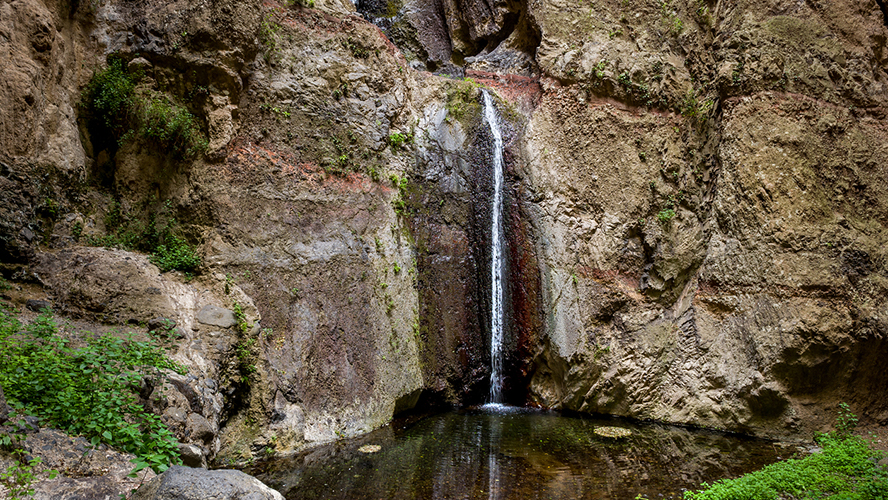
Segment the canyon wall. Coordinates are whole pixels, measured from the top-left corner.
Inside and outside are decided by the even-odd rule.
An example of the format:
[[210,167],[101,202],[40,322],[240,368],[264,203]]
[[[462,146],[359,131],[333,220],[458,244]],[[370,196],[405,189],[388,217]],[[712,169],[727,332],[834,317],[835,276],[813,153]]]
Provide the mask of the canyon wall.
[[539,404],[581,411],[624,415],[772,435],[805,435],[829,427],[838,401],[846,401],[876,424],[888,423],[883,387],[886,322],[886,116],[885,16],[875,2],[689,2],[562,4],[546,2],[530,8],[543,34],[538,56],[545,93],[528,126],[526,185],[538,195],[524,201],[536,215],[546,303],[546,343],[538,352],[531,391]]
[[[379,427],[406,408],[483,403],[489,376],[489,137],[480,114],[480,86],[495,91],[506,134],[510,402],[780,436],[806,437],[830,424],[838,401],[847,401],[869,424],[888,424],[888,404],[884,398],[888,221],[887,31],[883,6],[875,1],[797,2],[529,1],[358,2],[316,0],[312,6],[270,2],[63,2],[15,0],[0,5],[0,71],[5,76],[0,103],[0,259],[3,277],[16,285],[6,298],[19,306],[30,298],[48,299],[57,313],[102,328],[124,324],[147,331],[158,317],[177,322],[167,329],[174,358],[190,366],[190,375],[142,393],[199,460],[241,462],[264,453],[287,452]],[[118,141],[97,135],[80,102],[94,72],[108,66],[110,55],[139,77],[142,91],[174,103],[196,116],[207,146],[196,158],[175,154],[144,138]],[[197,273],[161,272],[142,254],[95,244],[125,225],[156,221],[171,223],[203,259]]]

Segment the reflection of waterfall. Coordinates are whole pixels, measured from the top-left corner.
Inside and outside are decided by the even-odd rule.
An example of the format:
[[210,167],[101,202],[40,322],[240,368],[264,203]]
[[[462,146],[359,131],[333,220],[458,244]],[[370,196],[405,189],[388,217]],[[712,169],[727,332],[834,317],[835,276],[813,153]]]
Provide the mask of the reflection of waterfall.
[[500,127],[495,108],[489,93],[485,89],[483,93],[484,103],[484,117],[489,126],[494,143],[492,153],[494,180],[494,192],[492,210],[491,251],[491,375],[489,399],[490,403],[498,404],[503,402],[502,390],[503,382],[502,368],[503,364],[503,282],[502,245],[503,235],[502,225],[503,171],[503,142]]
[[499,500],[503,498],[500,480],[500,464],[498,458],[500,445],[502,440],[502,418],[498,415],[489,415],[490,428],[488,434],[488,500]]

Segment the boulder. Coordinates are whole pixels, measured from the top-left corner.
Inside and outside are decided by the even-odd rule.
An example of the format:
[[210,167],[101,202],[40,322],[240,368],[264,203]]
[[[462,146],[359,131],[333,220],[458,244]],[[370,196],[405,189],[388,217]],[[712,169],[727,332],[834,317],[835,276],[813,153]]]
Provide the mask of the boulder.
[[174,466],[137,490],[132,500],[283,500],[284,498],[280,493],[263,484],[257,479],[242,472],[233,470],[217,470],[195,469],[179,466]]
[[30,311],[40,312],[45,309],[51,310],[52,308],[50,302],[45,300],[30,299],[26,301],[26,306]]
[[202,324],[224,328],[229,328],[234,326],[237,324],[237,320],[233,311],[213,305],[206,305],[198,312],[197,319]]
[[180,456],[185,466],[196,468],[206,468],[207,463],[206,460],[206,456],[203,450],[198,446],[191,444],[180,444],[179,447]]

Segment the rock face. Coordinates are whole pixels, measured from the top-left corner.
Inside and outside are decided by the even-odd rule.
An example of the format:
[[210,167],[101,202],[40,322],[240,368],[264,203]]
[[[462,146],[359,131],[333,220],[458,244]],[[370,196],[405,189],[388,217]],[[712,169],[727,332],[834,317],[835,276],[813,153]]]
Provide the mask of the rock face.
[[358,3],[358,10],[381,27],[386,35],[402,50],[412,66],[451,75],[462,75],[466,69],[489,71],[496,69],[500,72],[530,76],[539,72],[533,55],[539,43],[539,33],[527,6],[527,2],[478,0],[392,1],[365,0]]
[[[42,461],[31,470],[35,477],[33,500],[59,499],[63,500],[89,498],[119,498],[120,494],[128,492],[136,488],[144,481],[151,480],[155,475],[149,468],[141,472],[134,478],[128,476],[133,467],[132,461],[134,455],[113,451],[102,445],[97,448],[81,437],[73,438],[57,430],[43,428],[26,434],[25,439],[18,445],[31,457],[39,457]],[[0,466],[5,471],[12,463],[12,459],[4,454],[0,458]],[[64,472],[53,479],[48,479],[48,469]],[[6,498],[6,491],[0,485],[0,493]]]
[[[831,423],[834,405],[845,400],[869,423],[888,424],[884,384],[888,245],[886,193],[888,29],[877,2],[618,2],[512,1],[358,2],[358,10],[382,28],[354,15],[353,2],[316,0],[315,7],[261,2],[108,1],[59,5],[20,0],[0,6],[0,74],[0,189],[0,273],[20,285],[37,287],[56,313],[95,324],[147,326],[191,372],[162,385],[147,379],[142,397],[179,437],[190,464],[237,463],[369,431],[413,406],[483,403],[489,376],[489,133],[481,118],[480,84],[496,94],[506,140],[508,391],[512,402],[776,435],[804,436]],[[196,158],[178,158],[147,138],[100,137],[78,105],[82,89],[111,54],[141,76],[140,88],[193,113],[208,146]],[[144,230],[162,221],[197,248],[203,263],[196,274],[161,273],[145,255],[97,246],[112,243],[124,224]]]
[[834,2],[827,6],[771,2],[766,10],[754,1],[687,8],[666,3],[662,9],[617,10],[597,5],[572,11],[558,8],[557,3],[535,4],[532,10],[543,33],[537,62],[553,79],[544,81],[545,94],[527,129],[528,185],[536,195],[523,201],[540,215],[538,247],[542,262],[548,344],[540,348],[531,386],[534,400],[546,406],[680,422],[774,435],[805,434],[828,427],[836,401],[848,401],[873,423],[885,424],[888,413],[877,381],[886,375],[886,366],[872,355],[885,347],[885,234],[884,166],[886,82],[884,18],[875,3]]
[[277,500],[283,500],[283,496],[249,475],[233,470],[217,470],[193,469],[185,467],[173,466],[137,490],[132,497],[135,500]]

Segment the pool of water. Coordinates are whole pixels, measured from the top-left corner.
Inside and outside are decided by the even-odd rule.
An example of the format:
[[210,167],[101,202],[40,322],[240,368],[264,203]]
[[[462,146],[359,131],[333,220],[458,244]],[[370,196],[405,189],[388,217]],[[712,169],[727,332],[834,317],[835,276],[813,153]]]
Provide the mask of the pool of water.
[[[288,500],[335,499],[591,499],[635,499],[639,494],[652,500],[679,498],[683,489],[695,488],[702,482],[737,476],[796,453],[796,447],[730,435],[659,425],[563,416],[557,413],[498,407],[487,407],[434,415],[408,425],[397,423],[359,438],[326,445],[289,459],[260,464],[248,472],[283,493]],[[619,426],[633,431],[630,437],[618,440],[599,437],[592,430],[602,426]],[[378,452],[367,453],[368,445],[380,447]]]

